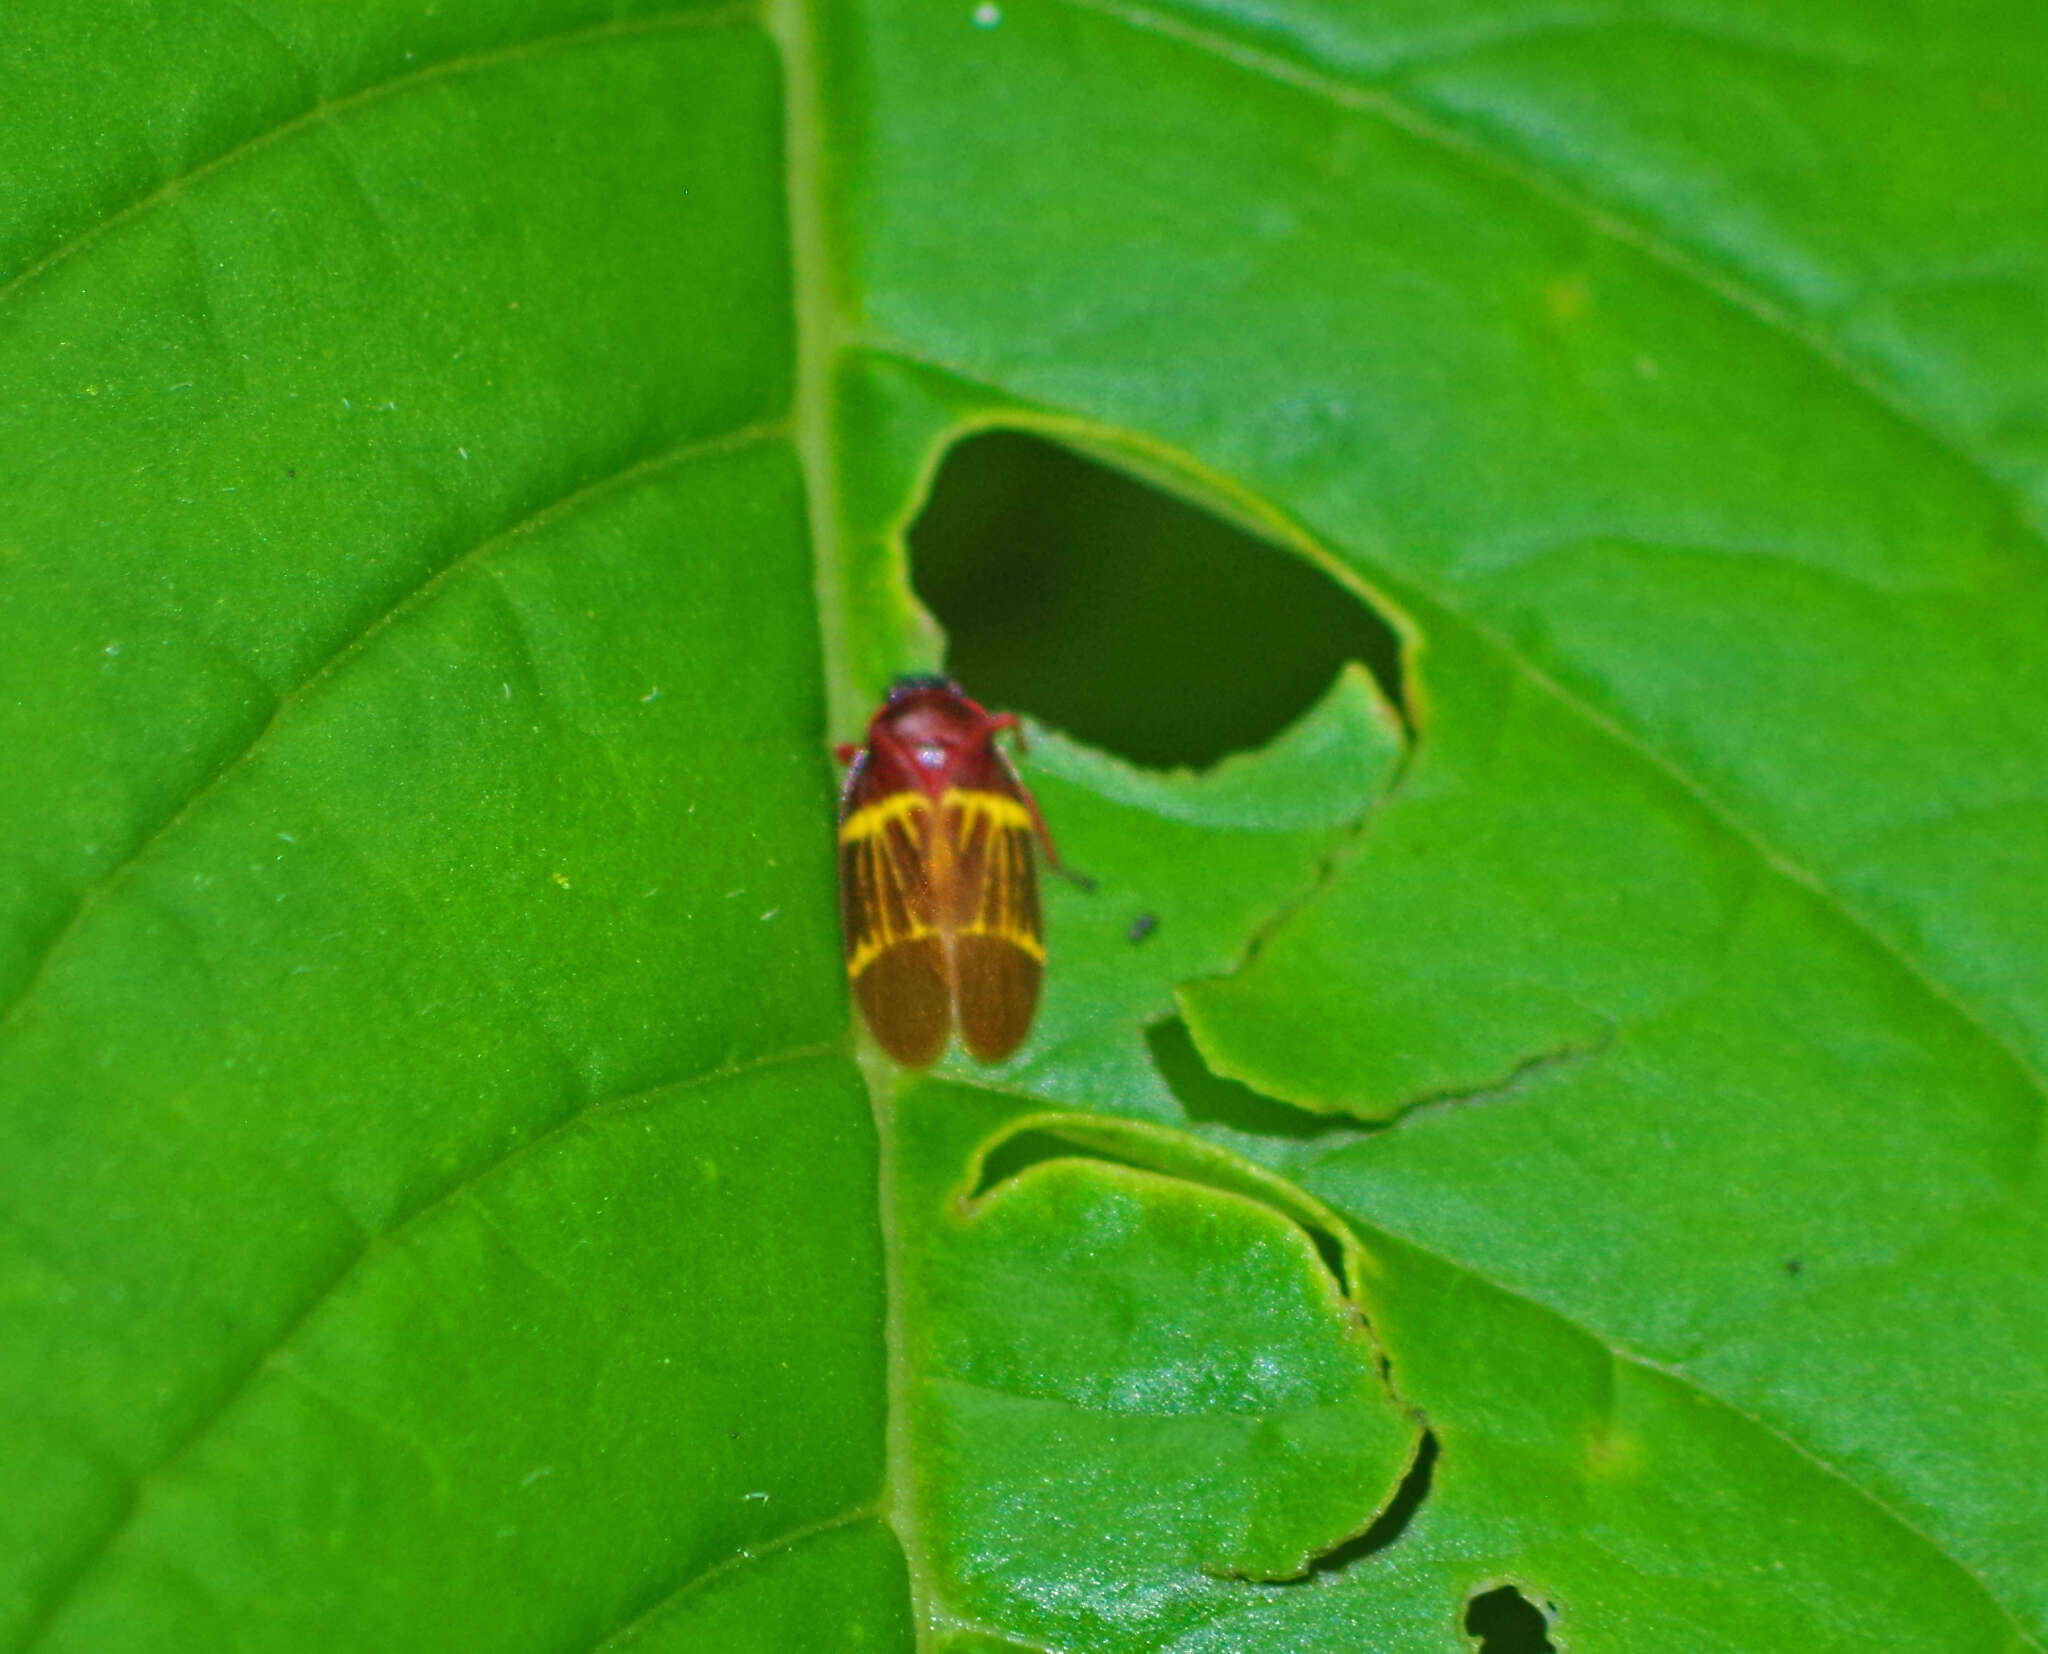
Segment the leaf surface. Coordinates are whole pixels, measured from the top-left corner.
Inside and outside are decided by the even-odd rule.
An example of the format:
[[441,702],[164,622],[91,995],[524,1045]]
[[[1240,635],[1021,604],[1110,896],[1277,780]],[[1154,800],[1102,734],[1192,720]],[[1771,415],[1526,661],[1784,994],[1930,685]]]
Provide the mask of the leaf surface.
[[[851,6],[273,4],[17,10],[0,28],[13,111],[0,145],[0,893],[0,1647],[66,1649],[475,1647],[1462,1650],[1467,1601],[1512,1583],[1571,1649],[2038,1648],[2048,1643],[2041,1118],[2048,1064],[2048,445],[2048,186],[2032,158],[2048,107],[2048,34],[2016,5],[1917,16],[1822,4],[1549,12],[1525,5],[894,0]],[[1048,886],[1052,968],[1038,1029],[1012,1063],[907,1080],[859,1060],[836,957],[828,757],[895,671],[939,665],[943,641],[912,598],[901,535],[951,441],[999,425],[1054,439],[1175,492],[1322,568],[1405,638],[1400,705],[1350,670],[1283,736],[1204,775],[1147,772],[1038,728],[1025,770],[1086,889]]]

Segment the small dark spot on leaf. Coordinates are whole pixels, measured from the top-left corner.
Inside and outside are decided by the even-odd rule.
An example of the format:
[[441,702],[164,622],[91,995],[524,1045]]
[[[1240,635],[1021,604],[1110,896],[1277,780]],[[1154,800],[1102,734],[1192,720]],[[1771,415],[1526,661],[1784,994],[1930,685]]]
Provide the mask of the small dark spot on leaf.
[[295,468],[287,468],[286,475],[289,478],[296,478],[296,472]]
[[1146,912],[1138,915],[1132,920],[1127,933],[1128,941],[1134,945],[1144,942],[1156,929],[1159,922],[1156,914]]
[[1805,1267],[1802,1259],[1795,1257],[1791,1257],[1784,1260],[1783,1267],[1787,1274],[1793,1276],[1801,1275]]
[[1555,1654],[1554,1646],[1547,1637],[1548,1621],[1544,1613],[1526,1599],[1516,1587],[1507,1585],[1482,1593],[1469,1601],[1464,1619],[1464,1630],[1477,1639],[1478,1654]]

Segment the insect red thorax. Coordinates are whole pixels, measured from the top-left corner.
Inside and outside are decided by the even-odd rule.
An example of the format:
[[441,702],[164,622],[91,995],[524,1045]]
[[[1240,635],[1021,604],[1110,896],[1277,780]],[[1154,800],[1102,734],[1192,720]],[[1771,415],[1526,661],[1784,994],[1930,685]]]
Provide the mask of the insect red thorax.
[[1001,1061],[1021,1045],[1035,1012],[1045,956],[1033,840],[1058,864],[1035,803],[995,738],[1004,731],[1021,732],[1013,715],[991,715],[944,676],[899,678],[870,721],[865,747],[840,749],[842,760],[851,762],[839,813],[841,896],[848,976],[864,1016],[882,1047],[899,1062],[920,1067],[936,1059],[956,1026],[968,1051],[982,1062]]

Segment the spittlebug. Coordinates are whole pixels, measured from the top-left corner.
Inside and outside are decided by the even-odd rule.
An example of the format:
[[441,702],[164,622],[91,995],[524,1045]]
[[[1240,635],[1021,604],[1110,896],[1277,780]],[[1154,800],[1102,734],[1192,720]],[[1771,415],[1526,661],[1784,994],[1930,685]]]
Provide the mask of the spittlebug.
[[866,746],[839,748],[840,761],[851,763],[841,800],[838,833],[845,954],[849,981],[867,1023],[884,1050],[899,1063],[919,1067],[936,1060],[956,1027],[967,1050],[981,1062],[998,1062],[1014,1052],[1026,1037],[1038,1002],[1045,952],[1033,839],[1059,864],[1039,809],[994,737],[1007,730],[1023,738],[1015,715],[991,715],[943,675],[898,678],[869,723]]

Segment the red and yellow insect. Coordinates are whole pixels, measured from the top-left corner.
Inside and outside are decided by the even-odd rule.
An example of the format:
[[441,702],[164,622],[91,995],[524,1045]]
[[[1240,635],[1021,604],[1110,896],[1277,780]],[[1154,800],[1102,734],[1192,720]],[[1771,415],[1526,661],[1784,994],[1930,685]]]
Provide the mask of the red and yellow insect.
[[1015,715],[991,715],[945,676],[897,678],[869,725],[866,746],[839,748],[840,759],[852,765],[843,791],[838,830],[844,934],[848,978],[869,1026],[886,1053],[902,1064],[922,1067],[938,1057],[955,1027],[968,1051],[981,1062],[1001,1061],[1022,1044],[1035,1012],[1046,953],[1032,839],[1043,845],[1051,866],[1059,867],[1043,818],[995,735],[1021,731]]

